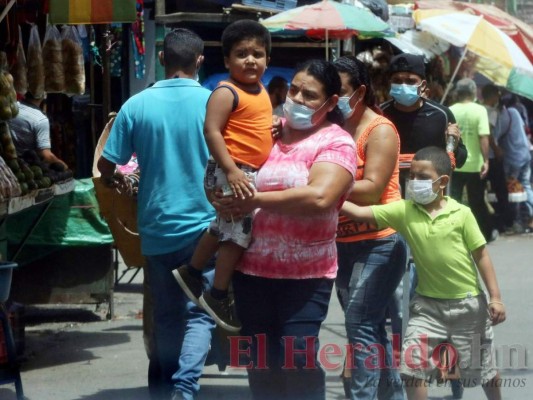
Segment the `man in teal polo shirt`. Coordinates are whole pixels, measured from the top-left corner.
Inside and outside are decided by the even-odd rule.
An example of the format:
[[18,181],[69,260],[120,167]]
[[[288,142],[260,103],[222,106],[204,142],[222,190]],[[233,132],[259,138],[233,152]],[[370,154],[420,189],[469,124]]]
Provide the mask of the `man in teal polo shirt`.
[[208,315],[187,299],[172,275],[172,269],[189,261],[199,239],[215,214],[206,198],[203,186],[204,169],[208,158],[208,151],[203,134],[206,105],[210,92],[202,87],[194,78],[203,60],[203,41],[194,33],[185,29],[175,29],[166,35],[160,61],[165,69],[165,79],[129,99],[122,107],[118,114],[98,165],[103,179],[114,176],[116,164],[126,164],[132,154],[136,153],[141,173],[138,195],[138,224],[141,240],[142,253],[146,256],[148,266],[144,273],[148,274],[153,302],[154,334],[156,350],[156,361],[162,373],[163,383],[162,398],[168,399],[172,394],[175,399],[192,399],[200,389],[198,383],[209,347],[214,323]]

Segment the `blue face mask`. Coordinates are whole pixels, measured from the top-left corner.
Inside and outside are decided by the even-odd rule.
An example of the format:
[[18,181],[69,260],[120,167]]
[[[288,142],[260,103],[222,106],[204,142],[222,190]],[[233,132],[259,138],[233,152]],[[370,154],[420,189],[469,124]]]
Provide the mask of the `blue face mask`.
[[342,113],[344,118],[344,120],[348,120],[353,114],[357,105],[359,102],[356,103],[352,109],[350,106],[350,101],[352,97],[356,95],[357,91],[350,96],[350,97],[346,96],[340,97],[339,98],[337,105]]
[[389,93],[394,100],[400,104],[409,107],[416,103],[420,96],[418,92],[419,86],[415,85],[399,84],[391,84],[391,88]]
[[312,118],[316,111],[306,106],[299,104],[294,103],[288,96],[283,106],[284,114],[288,124],[292,128],[298,130],[305,130],[310,129],[317,125],[319,121],[315,123],[312,122]]

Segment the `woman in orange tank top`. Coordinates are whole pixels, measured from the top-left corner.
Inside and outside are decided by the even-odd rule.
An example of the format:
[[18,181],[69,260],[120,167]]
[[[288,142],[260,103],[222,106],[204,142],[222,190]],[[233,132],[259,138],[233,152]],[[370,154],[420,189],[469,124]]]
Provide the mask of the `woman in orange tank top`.
[[[353,347],[352,365],[347,365],[343,376],[346,394],[353,399],[373,399],[378,397],[379,388],[379,399],[403,399],[402,385],[396,364],[392,362],[392,348],[385,329],[386,309],[405,270],[406,262],[406,244],[402,237],[392,229],[378,230],[376,226],[356,223],[344,217],[340,217],[337,234],[337,244],[339,269],[336,281],[337,295],[345,313],[345,321],[348,340]],[[344,56],[334,63],[341,78],[342,86],[339,106],[345,118],[344,129],[353,135],[356,146],[358,164],[355,182],[348,200],[359,205],[384,204],[400,199],[398,159],[400,146],[398,134],[393,124],[379,113],[368,72],[363,63],[351,56]],[[386,355],[379,358],[383,364],[370,369],[366,363],[376,359],[373,349],[377,347]]]

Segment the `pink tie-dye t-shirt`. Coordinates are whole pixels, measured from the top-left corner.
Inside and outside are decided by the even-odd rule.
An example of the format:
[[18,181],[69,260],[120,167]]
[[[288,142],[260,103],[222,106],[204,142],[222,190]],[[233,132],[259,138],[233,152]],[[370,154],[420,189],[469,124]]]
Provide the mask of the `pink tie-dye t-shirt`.
[[[278,213],[274,210],[258,209],[254,217],[251,244],[242,257],[237,269],[246,274],[269,278],[284,279],[335,278],[337,270],[337,255],[335,242],[338,217],[338,211],[347,194],[346,193],[337,206],[321,214],[305,215],[295,215]],[[350,135],[337,125],[333,124],[298,142],[287,145],[278,140],[274,145],[269,157],[257,174],[256,185],[258,191],[275,191],[307,185],[311,167],[314,163],[327,162],[340,165],[354,175],[356,168],[356,154],[354,141]]]

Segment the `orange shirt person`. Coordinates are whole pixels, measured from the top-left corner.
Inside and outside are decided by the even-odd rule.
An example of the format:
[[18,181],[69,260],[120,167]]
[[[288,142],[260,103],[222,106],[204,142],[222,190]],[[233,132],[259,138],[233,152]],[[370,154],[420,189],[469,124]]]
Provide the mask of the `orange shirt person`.
[[[272,129],[272,108],[267,91],[260,82],[269,61],[271,41],[269,32],[255,20],[241,20],[230,25],[223,31],[222,40],[225,66],[229,69],[229,80],[221,82],[213,92],[208,102],[204,133],[213,160],[207,166],[205,184],[207,190],[221,190],[223,195],[244,198],[254,196],[254,179],[256,171],[267,159],[273,146]],[[234,268],[251,239],[252,225],[252,215],[250,214],[236,221],[218,217],[211,223],[207,233],[202,237],[189,265],[182,266],[174,271],[174,276],[188,297],[207,311],[222,328],[234,332],[240,330],[240,323],[236,317],[228,291]],[[214,282],[211,290],[202,294],[202,270],[218,249]]]

